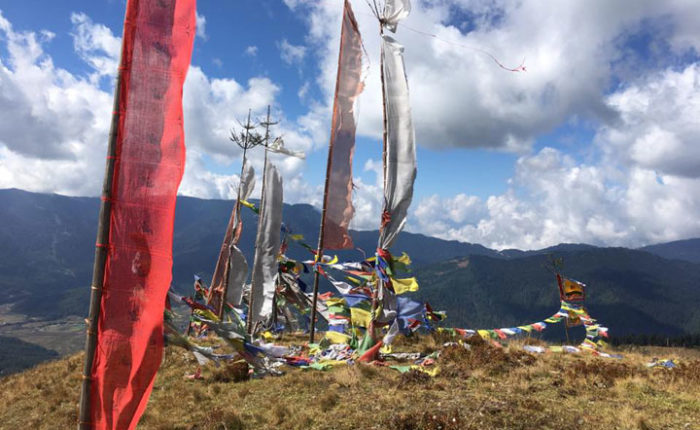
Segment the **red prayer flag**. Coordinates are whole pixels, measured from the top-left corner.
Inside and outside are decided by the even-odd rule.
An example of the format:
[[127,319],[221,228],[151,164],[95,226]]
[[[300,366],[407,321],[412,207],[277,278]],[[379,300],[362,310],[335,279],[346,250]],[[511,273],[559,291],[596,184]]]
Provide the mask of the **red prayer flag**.
[[348,231],[349,224],[354,214],[352,203],[352,161],[354,152],[356,125],[354,103],[363,89],[362,74],[362,41],[350,3],[346,0],[344,7],[337,77],[332,122],[327,171],[328,181],[326,194],[323,249],[352,249],[354,245]]
[[91,375],[90,406],[92,428],[100,429],[134,429],[145,409],[162,356],[164,306],[172,275],[172,241],[176,194],[184,171],[185,155],[182,103],[183,86],[190,60],[195,32],[196,0],[129,0],[126,11],[120,69],[121,83],[118,89],[118,121],[109,231],[109,239],[100,311],[97,328],[97,343]]

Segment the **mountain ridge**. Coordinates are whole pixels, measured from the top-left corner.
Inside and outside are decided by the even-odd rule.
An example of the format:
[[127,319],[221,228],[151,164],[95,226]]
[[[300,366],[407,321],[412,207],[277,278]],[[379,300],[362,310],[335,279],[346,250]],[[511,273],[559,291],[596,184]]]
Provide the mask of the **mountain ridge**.
[[[39,318],[57,318],[69,315],[85,316],[89,297],[86,293],[91,277],[99,199],[34,193],[13,189],[0,191],[0,304],[10,304],[15,312]],[[565,256],[565,273],[579,259],[589,254],[603,256],[609,259],[588,259],[591,265],[579,279],[595,285],[609,273],[615,272],[614,264],[626,261],[632,252],[638,261],[644,261],[658,271],[665,266],[672,267],[692,278],[699,264],[655,255],[655,249],[667,256],[674,249],[674,243],[656,245],[636,250],[580,244],[560,244],[540,250],[493,250],[478,244],[444,240],[414,233],[402,232],[393,248],[396,253],[407,252],[414,261],[414,270],[422,279],[421,293],[439,289],[443,277],[426,275],[437,272],[435,268],[454,259],[471,258],[494,271],[527,270],[524,265],[505,263],[509,261],[527,261],[537,269],[526,272],[543,287],[552,283],[549,273],[540,266],[550,253]],[[206,200],[181,196],[178,200],[175,219],[173,285],[179,292],[190,292],[193,273],[208,280],[212,272],[233,202],[219,199]],[[313,246],[316,242],[319,212],[309,204],[284,205],[284,217],[290,229],[305,236],[305,241]],[[240,244],[244,253],[252,262],[255,216],[252,212],[246,209],[243,213],[244,228]],[[376,247],[377,231],[352,231],[355,245],[369,253]],[[310,254],[302,247],[291,244],[288,253],[292,258],[309,259]],[[653,290],[661,284],[666,286],[669,300],[676,301],[672,282],[654,278]],[[356,260],[363,256],[358,250],[336,252],[341,259]],[[681,242],[685,255],[695,255],[686,251],[697,243],[700,251],[700,238]],[[624,274],[617,273],[618,281],[632,289]],[[641,276],[632,265],[627,265],[629,276]],[[450,306],[454,297],[444,297],[433,304],[439,307],[441,299]],[[476,275],[489,279],[497,277],[482,270]],[[459,267],[447,265],[451,270],[459,272]],[[490,285],[494,289],[507,288],[499,285]],[[454,323],[470,322],[458,320]]]

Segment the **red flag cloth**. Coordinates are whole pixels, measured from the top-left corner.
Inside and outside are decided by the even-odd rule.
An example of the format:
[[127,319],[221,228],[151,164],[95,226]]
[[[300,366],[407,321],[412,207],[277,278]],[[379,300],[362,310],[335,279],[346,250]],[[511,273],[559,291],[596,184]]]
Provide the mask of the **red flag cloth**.
[[326,195],[323,249],[353,249],[354,245],[348,231],[349,224],[354,214],[352,203],[352,162],[354,151],[356,126],[354,104],[363,88],[362,75],[362,41],[350,3],[346,0],[344,8],[341,36],[335,97],[333,111],[328,163],[328,186]]
[[362,356],[358,358],[357,362],[370,362],[376,360],[376,357],[377,359],[380,348],[383,346],[383,342],[380,340],[373,346],[365,352]]
[[182,100],[183,87],[190,60],[195,33],[196,0],[129,0],[126,11],[120,69],[122,82],[118,89],[118,123],[107,258],[100,312],[97,327],[97,344],[91,376],[90,406],[92,427],[99,429],[134,429],[144,411],[162,358],[164,305],[172,274],[172,241],[176,194],[183,174],[185,158]]

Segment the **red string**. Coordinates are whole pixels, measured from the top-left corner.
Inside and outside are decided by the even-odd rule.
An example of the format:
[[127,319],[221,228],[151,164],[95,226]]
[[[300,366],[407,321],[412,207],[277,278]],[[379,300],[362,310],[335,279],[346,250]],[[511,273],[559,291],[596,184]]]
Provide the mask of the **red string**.
[[386,227],[391,221],[391,214],[387,211],[386,210],[382,213],[381,220],[381,227],[382,229]]

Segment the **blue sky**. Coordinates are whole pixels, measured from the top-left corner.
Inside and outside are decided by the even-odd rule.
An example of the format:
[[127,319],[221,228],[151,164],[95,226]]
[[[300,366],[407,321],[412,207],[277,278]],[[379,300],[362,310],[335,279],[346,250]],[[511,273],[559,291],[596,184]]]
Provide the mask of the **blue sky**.
[[[700,6],[688,1],[559,2],[545,6],[536,1],[518,2],[450,0],[431,2],[413,0],[413,11],[395,37],[403,43],[418,145],[418,179],[408,230],[495,247],[537,248],[563,242],[586,242],[604,245],[635,245],[700,236],[700,152],[697,148],[700,129],[694,120],[699,107]],[[199,29],[184,95],[189,165],[180,192],[207,198],[230,198],[240,165],[240,153],[226,141],[226,133],[251,107],[259,119],[268,103],[281,123],[278,129],[290,148],[306,151],[307,161],[278,159],[285,179],[285,201],[319,204],[325,164],[342,1],[268,0],[198,1]],[[100,151],[104,151],[115,61],[126,1],[60,1],[0,1],[0,115],[0,169],[0,186],[77,195],[97,195],[101,181],[99,177]],[[380,204],[378,182],[380,113],[376,24],[363,1],[352,0],[369,56],[369,70],[360,108],[355,168],[357,186],[355,228],[376,228]],[[489,54],[514,67],[524,58],[527,72],[513,73],[499,68]],[[35,173],[40,167],[53,170],[51,179]],[[53,97],[70,99],[61,112]],[[53,136],[42,128],[59,127]],[[72,114],[69,128],[61,118]],[[437,35],[431,38],[414,30]]]

